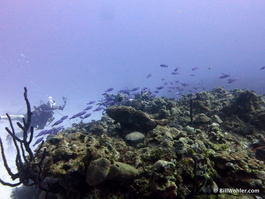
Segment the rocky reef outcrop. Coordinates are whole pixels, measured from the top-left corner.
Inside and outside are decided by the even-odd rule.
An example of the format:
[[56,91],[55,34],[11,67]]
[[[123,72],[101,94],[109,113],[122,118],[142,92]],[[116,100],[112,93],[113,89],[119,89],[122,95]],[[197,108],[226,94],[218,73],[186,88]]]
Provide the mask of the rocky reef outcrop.
[[116,121],[120,123],[122,128],[126,129],[130,129],[138,131],[147,132],[153,129],[158,125],[166,125],[167,123],[166,119],[162,120],[160,120],[152,119],[149,114],[146,113],[140,110],[136,110],[136,109],[130,106],[111,106],[113,107],[108,107],[106,110],[107,115]]
[[[52,137],[47,138],[41,149],[37,150],[34,155],[37,163],[41,158],[42,150],[46,149],[47,154],[43,162],[43,168],[40,177],[47,185],[49,192],[49,198],[60,199],[73,198],[77,199],[96,198],[144,199],[177,198],[246,198],[265,197],[265,155],[265,145],[262,141],[265,136],[264,119],[264,99],[253,92],[239,89],[228,91],[221,88],[216,88],[212,91],[186,95],[177,100],[165,98],[154,98],[149,100],[130,102],[125,106],[115,106],[107,108],[106,113],[101,120],[77,124]],[[234,192],[230,193],[222,193],[221,188],[230,188],[256,191],[251,193]],[[37,189],[39,194],[37,198],[43,198],[44,193]],[[14,190],[14,198],[19,199]]]
[[87,184],[91,185],[89,186],[94,186],[108,180],[117,181],[126,181],[135,178],[138,172],[138,170],[131,166],[127,164],[119,162],[111,161],[105,158],[99,158],[99,159],[91,161],[87,169],[86,180]]

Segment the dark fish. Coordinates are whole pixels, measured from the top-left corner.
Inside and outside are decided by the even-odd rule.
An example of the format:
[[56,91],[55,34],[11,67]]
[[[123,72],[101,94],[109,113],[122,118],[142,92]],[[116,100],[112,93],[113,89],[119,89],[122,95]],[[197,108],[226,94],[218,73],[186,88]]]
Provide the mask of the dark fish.
[[87,105],[93,104],[97,101],[95,100],[93,100],[89,102],[88,101]]
[[192,71],[198,70],[200,68],[198,67],[194,67],[193,66]]
[[181,83],[181,85],[185,87],[189,86],[189,84],[185,83]]
[[85,114],[86,112],[87,111],[82,111],[74,115],[70,118],[68,119],[73,119]]
[[52,133],[54,129],[55,128],[51,128],[53,129],[45,130],[44,131],[39,133],[36,137],[42,136],[43,134],[43,136],[48,134],[52,134]]
[[175,72],[179,70],[181,68],[177,67],[174,69]]
[[232,78],[228,79],[228,82],[229,84],[234,82],[239,79],[237,78]]
[[37,139],[35,143],[32,145],[34,146],[38,144],[42,141],[43,141],[44,137],[40,137],[42,138]]
[[170,74],[175,75],[179,74],[179,72],[175,71],[174,71]]
[[109,92],[113,90],[115,88],[110,88],[105,91],[105,92]]
[[264,70],[265,68],[265,66],[264,66],[259,69]]
[[118,91],[119,93],[128,94],[130,93],[130,90],[128,89],[122,89]]
[[82,117],[81,115],[81,119],[83,119],[87,118],[91,116],[91,113],[89,113],[85,115]]
[[148,78],[149,78],[153,75],[151,74],[149,74],[145,77]]
[[163,86],[160,86],[156,87],[156,89],[161,90],[165,87]]
[[103,107],[99,107],[93,110],[95,113],[95,111],[99,111],[103,109]]
[[52,130],[50,134],[51,136],[52,134],[52,136],[57,134],[58,132],[64,128],[63,126],[59,126],[59,127],[51,129]]
[[154,93],[159,93],[159,90],[155,90]]
[[59,120],[64,120],[68,118],[68,115],[64,116]]
[[178,83],[179,83],[179,80],[176,80],[173,82]]
[[89,109],[93,108],[93,106],[89,106],[84,109],[85,110],[91,110]]
[[61,126],[60,127],[53,129],[52,134],[53,135],[55,135],[65,127]]
[[230,77],[230,75],[223,73],[222,74],[222,75],[218,78],[223,79]]
[[175,88],[179,91],[184,91],[184,88],[178,87]]
[[165,64],[160,64],[161,67],[167,68],[169,66]]
[[108,105],[112,105],[115,104],[115,101],[113,100],[108,100],[110,101],[106,101],[107,106]]
[[62,123],[64,121],[60,119],[60,120],[57,121],[53,124],[50,126],[54,126]]
[[115,98],[116,97],[111,95],[109,96],[108,96],[104,99],[109,100],[114,100]]
[[49,129],[46,134],[52,134],[54,130],[54,128],[50,129]]
[[137,88],[133,88],[129,91],[133,91],[131,92],[136,91],[140,89],[140,87],[135,87]]
[[39,132],[37,136],[35,136],[35,138],[43,135],[47,134],[48,130],[41,130],[43,131]]
[[166,78],[161,78],[161,81],[164,81],[165,79]]

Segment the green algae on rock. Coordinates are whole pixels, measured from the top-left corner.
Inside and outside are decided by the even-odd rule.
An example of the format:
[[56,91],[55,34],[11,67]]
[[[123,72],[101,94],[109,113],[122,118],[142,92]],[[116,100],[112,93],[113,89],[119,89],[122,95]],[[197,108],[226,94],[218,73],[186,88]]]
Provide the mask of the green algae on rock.
[[138,172],[135,168],[127,164],[126,164],[119,162],[110,161],[105,158],[102,158],[91,161],[87,169],[87,174],[86,181],[90,186],[94,186],[99,184],[107,180],[126,181],[132,179],[134,179]]

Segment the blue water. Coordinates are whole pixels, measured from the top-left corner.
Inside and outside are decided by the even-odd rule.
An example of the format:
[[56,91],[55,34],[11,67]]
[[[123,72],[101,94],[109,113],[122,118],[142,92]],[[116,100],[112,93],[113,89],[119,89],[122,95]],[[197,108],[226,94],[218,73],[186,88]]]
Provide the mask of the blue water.
[[[122,88],[145,87],[155,88],[161,84],[161,78],[171,81],[176,79],[196,87],[198,83],[202,81],[204,89],[208,90],[216,86],[222,86],[227,89],[240,88],[252,89],[258,92],[264,92],[264,82],[265,70],[259,70],[265,63],[265,28],[264,24],[265,18],[264,10],[265,6],[264,1],[188,1],[184,0],[152,1],[77,1],[49,1],[34,2],[25,0],[19,1],[5,2],[1,4],[0,21],[1,28],[0,35],[0,80],[1,102],[0,107],[1,113],[10,112],[15,113],[24,112],[23,87],[27,87],[32,105],[38,105],[40,100],[46,101],[48,96],[53,96],[58,104],[62,103],[61,96],[68,97],[68,102],[65,112],[79,112],[89,100],[101,98],[101,94],[109,87],[115,88],[114,92]],[[223,73],[230,74],[232,78],[239,78],[234,82],[228,85],[227,80],[218,79]],[[171,72],[177,67],[181,67],[180,74],[172,76]],[[161,68],[159,64],[167,64],[169,68]],[[192,71],[192,67],[199,67],[197,71]],[[153,75],[149,78],[145,78],[149,73]]]
[[[176,1],[112,1],[56,1],[34,2],[26,0],[20,1],[5,2],[1,4],[0,21],[1,28],[0,35],[0,86],[1,96],[0,113],[22,114],[26,111],[22,95],[24,85],[28,88],[29,99],[32,105],[38,106],[42,99],[45,103],[50,95],[59,105],[63,103],[61,96],[68,97],[68,102],[64,112],[58,115],[72,115],[83,110],[89,100],[100,100],[104,91],[108,88],[114,88],[113,93],[125,88],[148,87],[153,91],[166,82],[165,88],[157,95],[177,98],[179,94],[209,90],[216,86],[221,86],[228,89],[238,88],[251,89],[259,93],[265,92],[265,70],[260,70],[265,64],[265,28],[264,24],[265,18],[264,10],[265,6],[264,1],[188,1],[184,0]],[[181,83],[190,84],[184,91],[168,88],[168,86],[182,87]],[[100,119],[101,112],[92,114],[89,119]],[[221,73],[230,74],[228,78],[220,79]],[[178,74],[172,75],[175,67],[179,67]],[[229,77],[237,81],[228,83]],[[169,67],[161,67],[160,64],[165,64]],[[147,74],[153,75],[146,79]],[[181,82],[173,85],[176,80]]]

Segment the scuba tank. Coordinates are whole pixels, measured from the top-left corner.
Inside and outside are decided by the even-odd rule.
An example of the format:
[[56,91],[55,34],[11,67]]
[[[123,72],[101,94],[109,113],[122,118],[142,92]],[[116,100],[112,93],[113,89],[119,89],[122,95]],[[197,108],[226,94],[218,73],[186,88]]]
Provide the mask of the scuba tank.
[[51,96],[49,96],[48,98],[48,102],[47,104],[52,110],[56,105],[56,104],[54,100],[53,100]]

